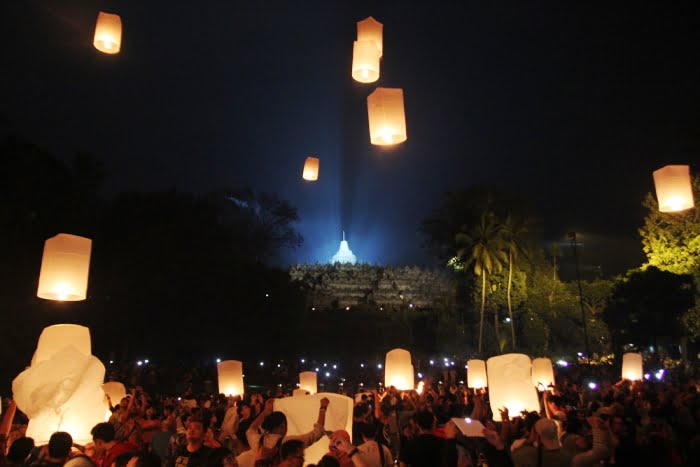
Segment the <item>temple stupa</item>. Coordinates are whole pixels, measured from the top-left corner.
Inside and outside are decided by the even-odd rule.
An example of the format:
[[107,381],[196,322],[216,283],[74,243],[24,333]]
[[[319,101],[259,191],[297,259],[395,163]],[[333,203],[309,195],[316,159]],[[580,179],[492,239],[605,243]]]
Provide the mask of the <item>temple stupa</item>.
[[343,236],[339,248],[335,255],[332,257],[330,262],[333,264],[337,263],[346,264],[356,264],[356,256],[352,252],[349,247],[348,243],[345,239],[345,235],[344,230],[342,234]]

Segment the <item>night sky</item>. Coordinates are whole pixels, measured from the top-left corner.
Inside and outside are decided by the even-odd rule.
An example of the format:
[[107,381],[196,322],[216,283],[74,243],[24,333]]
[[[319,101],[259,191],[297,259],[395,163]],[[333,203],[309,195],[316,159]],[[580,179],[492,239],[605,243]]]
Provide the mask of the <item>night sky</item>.
[[[304,246],[283,256],[279,263],[329,261],[345,229],[351,248],[361,261],[386,264],[430,264],[417,228],[445,191],[485,184],[500,184],[529,203],[541,217],[547,239],[562,239],[570,229],[581,233],[588,262],[603,262],[607,272],[638,265],[642,258],[637,231],[643,220],[642,197],[653,188],[652,171],[671,162],[700,166],[700,10],[697,2],[593,2],[291,1],[275,0],[165,1],[15,0],[0,2],[0,132],[18,134],[69,162],[77,151],[89,151],[103,163],[106,171],[105,196],[124,191],[178,190],[200,192],[247,185],[257,191],[275,192],[299,208]],[[369,145],[365,98],[377,85],[404,88],[409,141],[389,150]],[[357,21],[371,15],[384,24],[384,52],[379,83],[359,84],[349,76]],[[95,20],[99,10],[120,14],[123,24],[122,52],[114,57],[99,53],[92,45]],[[312,185],[301,180],[302,163],[308,155],[321,158],[320,180]]]

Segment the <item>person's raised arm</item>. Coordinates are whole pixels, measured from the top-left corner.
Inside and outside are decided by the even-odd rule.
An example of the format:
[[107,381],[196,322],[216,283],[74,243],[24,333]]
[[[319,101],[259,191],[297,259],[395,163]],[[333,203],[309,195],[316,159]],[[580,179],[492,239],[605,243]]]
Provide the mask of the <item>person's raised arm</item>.
[[271,398],[266,401],[264,408],[251,424],[248,429],[248,431],[257,431],[260,427],[267,416],[272,413],[273,409],[274,399]]
[[315,422],[323,428],[325,424],[325,419],[326,413],[329,403],[329,399],[325,397],[321,399],[320,404],[319,412],[317,422]]

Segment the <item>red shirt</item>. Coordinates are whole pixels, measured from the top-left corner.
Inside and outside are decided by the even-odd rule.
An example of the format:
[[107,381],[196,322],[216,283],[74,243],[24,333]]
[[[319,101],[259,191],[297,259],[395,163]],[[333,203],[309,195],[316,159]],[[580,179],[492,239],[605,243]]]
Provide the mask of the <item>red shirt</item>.
[[106,453],[99,467],[111,467],[112,464],[119,455],[126,453],[135,453],[139,451],[138,445],[130,442],[120,442],[111,447]]

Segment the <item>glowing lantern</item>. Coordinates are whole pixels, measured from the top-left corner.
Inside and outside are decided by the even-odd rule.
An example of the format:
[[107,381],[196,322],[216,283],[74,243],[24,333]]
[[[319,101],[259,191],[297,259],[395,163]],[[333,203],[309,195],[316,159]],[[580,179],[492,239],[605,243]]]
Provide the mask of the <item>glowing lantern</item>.
[[367,97],[370,140],[373,145],[391,145],[400,143],[406,141],[407,137],[404,107],[403,90],[399,88],[378,88]]
[[668,165],[653,172],[653,175],[660,212],[677,212],[692,208],[694,207],[694,202],[689,165]]
[[92,240],[86,238],[68,234],[59,234],[45,241],[42,261],[37,296],[44,299],[64,301],[74,301],[85,300],[87,288]]
[[318,179],[320,162],[318,158],[312,157],[307,157],[304,164],[303,173],[303,179],[309,181],[315,181]]
[[380,51],[378,50],[374,41],[355,41],[353,47],[352,78],[359,82],[366,83],[371,83],[377,81],[380,75]]
[[514,353],[493,357],[487,360],[490,407],[495,417],[499,408],[506,407],[512,416],[518,416],[523,410],[530,411],[539,411],[540,407],[537,392],[532,384],[531,367],[531,361],[527,355]]
[[412,390],[415,388],[414,381],[414,369],[411,360],[411,354],[407,350],[401,349],[394,349],[386,354],[385,363],[385,387],[389,387],[393,386],[400,390]]
[[487,387],[487,379],[486,364],[483,360],[476,359],[467,361],[468,370],[467,373],[467,386],[470,388],[478,389]]
[[105,397],[106,410],[105,421],[108,421],[112,413],[109,409],[109,400],[112,404],[112,406],[116,406],[120,403],[122,399],[126,397],[126,391],[125,387],[122,383],[118,382],[108,382],[104,383],[102,387],[106,395],[110,397],[108,402]]
[[642,355],[639,353],[626,353],[623,355],[622,368],[622,378],[625,379],[632,380],[630,381],[642,380],[643,376],[643,368]]
[[292,395],[293,397],[304,396],[309,395],[309,394],[306,390],[300,389],[295,389],[292,391]]
[[242,362],[234,360],[227,360],[217,363],[219,393],[228,396],[244,395],[243,374]]
[[554,376],[552,363],[549,358],[535,358],[532,362],[532,383],[538,390],[545,391],[549,386],[554,384]]
[[81,326],[62,324],[48,327],[43,331],[30,367],[18,375],[12,383],[13,397],[20,409],[30,418],[26,436],[32,437],[38,445],[47,443],[52,433],[62,430],[70,433],[75,443],[84,444],[92,440],[90,431],[94,425],[103,421],[105,414],[103,383],[105,371],[104,365],[95,357],[91,355],[89,329]]
[[306,391],[310,394],[315,394],[317,391],[317,372],[308,371],[306,372],[301,372],[299,375],[300,380],[299,389]]
[[[283,412],[287,419],[287,436],[294,436],[308,433],[312,428],[318,417],[321,399],[325,397],[330,400],[325,416],[324,430],[334,431],[343,429],[352,434],[353,412],[353,399],[345,396],[333,393],[318,393],[318,394],[301,397],[290,397],[274,400],[274,410]],[[328,451],[329,439],[324,436],[304,451],[305,463],[317,463]]]
[[93,44],[96,49],[104,53],[111,54],[115,54],[119,53],[121,45],[122,27],[120,15],[99,12],[97,19]]
[[383,24],[379,22],[371,16],[357,23],[357,41],[370,41],[374,43],[379,53],[380,58],[383,54]]

